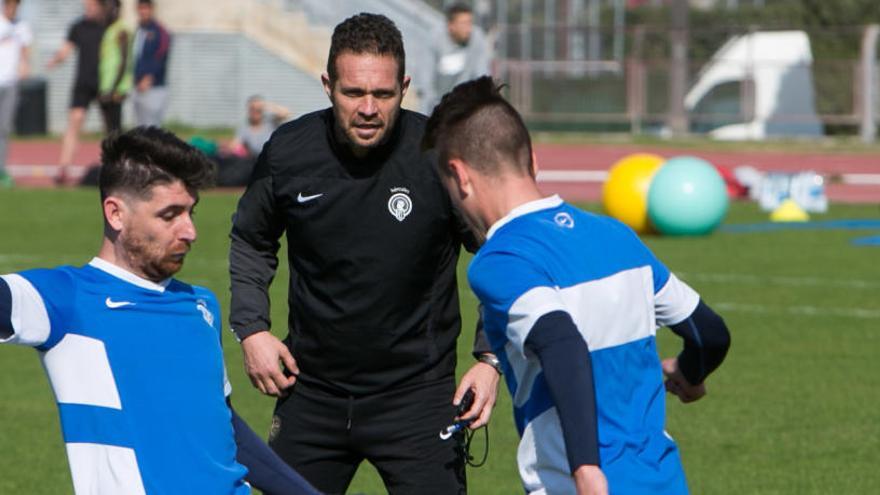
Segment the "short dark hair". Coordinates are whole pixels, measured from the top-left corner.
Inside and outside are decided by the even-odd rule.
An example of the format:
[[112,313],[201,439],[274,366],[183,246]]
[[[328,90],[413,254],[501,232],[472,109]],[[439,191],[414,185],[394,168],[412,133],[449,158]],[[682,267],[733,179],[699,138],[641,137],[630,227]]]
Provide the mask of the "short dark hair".
[[172,183],[179,180],[189,189],[197,191],[213,184],[215,169],[214,165],[204,154],[166,130],[155,127],[137,127],[124,133],[114,133],[102,142],[101,169],[99,175],[99,188],[102,201],[112,194],[128,194],[140,198],[149,199],[152,186]]
[[504,85],[499,85],[488,75],[477,79],[461,83],[443,97],[428,119],[422,145],[426,149],[437,149],[441,174],[449,175],[448,160],[452,158],[462,159],[476,169],[486,173],[496,173],[503,164],[518,173],[530,174],[532,169],[532,146],[528,131],[520,115],[500,93]]
[[153,6],[153,0],[139,0],[137,1],[138,5],[146,5]]
[[451,22],[457,15],[462,14],[472,14],[473,12],[472,8],[468,4],[461,2],[456,2],[447,8],[445,12],[446,18],[448,22]]
[[390,55],[398,62],[398,80],[402,83],[405,73],[405,52],[401,33],[393,22],[388,18],[380,14],[361,13],[345,20],[336,26],[333,33],[327,64],[327,73],[331,82],[335,82],[338,76],[337,68],[335,64],[338,56],[346,51],[357,54]]

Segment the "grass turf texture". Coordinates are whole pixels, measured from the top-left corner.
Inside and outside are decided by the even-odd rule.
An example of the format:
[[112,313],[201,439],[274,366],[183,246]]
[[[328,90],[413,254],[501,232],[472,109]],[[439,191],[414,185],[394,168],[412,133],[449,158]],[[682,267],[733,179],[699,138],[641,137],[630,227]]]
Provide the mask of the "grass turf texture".
[[[733,493],[774,494],[869,493],[880,484],[880,426],[880,362],[875,355],[880,348],[880,252],[876,247],[854,247],[849,240],[874,232],[826,231],[783,231],[745,234],[719,233],[703,238],[646,238],[647,242],[664,262],[701,292],[706,300],[723,314],[733,332],[733,347],[725,365],[708,380],[709,395],[700,402],[687,406],[668,400],[668,430],[679,443],[693,494]],[[53,396],[33,350],[0,345],[0,488],[2,494],[52,494],[72,492]],[[85,263],[98,249],[101,226],[97,195],[93,190],[37,191],[0,191],[0,274],[35,267]],[[205,193],[196,218],[200,236],[179,278],[214,289],[226,310],[228,303],[227,254],[229,221],[238,197],[232,193]],[[521,494],[515,463],[517,439],[506,389],[502,389],[491,424],[491,452],[486,466],[468,471],[470,491],[475,494]],[[258,432],[266,432],[274,402],[257,394],[243,372],[240,351],[229,334],[223,336],[235,407]],[[469,353],[476,301],[463,280],[466,258],[460,266],[464,328],[459,347],[459,374],[472,362]],[[279,279],[273,286],[273,319],[281,336],[286,318],[286,264],[282,263]],[[877,206],[832,205],[831,212],[815,219],[878,218]],[[378,494],[384,491],[375,470],[365,464],[351,486],[350,493]],[[734,204],[727,223],[764,222],[767,216],[751,204]],[[659,332],[662,355],[673,356],[681,344],[667,329]],[[481,453],[482,437],[476,437],[474,450]]]

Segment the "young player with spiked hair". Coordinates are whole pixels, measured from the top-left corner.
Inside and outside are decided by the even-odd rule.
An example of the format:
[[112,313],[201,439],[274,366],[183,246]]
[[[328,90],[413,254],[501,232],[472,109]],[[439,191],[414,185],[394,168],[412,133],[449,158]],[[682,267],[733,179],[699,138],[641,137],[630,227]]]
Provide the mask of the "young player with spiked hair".
[[[476,231],[487,239],[471,263],[467,278],[483,306],[483,323],[494,353],[499,357],[513,401],[516,424],[522,437],[517,457],[524,488],[530,494],[684,494],[688,489],[676,444],[665,431],[664,388],[684,402],[696,401],[705,394],[704,380],[724,359],[731,341],[726,326],[694,290],[669,271],[628,227],[610,218],[582,212],[556,196],[544,197],[535,183],[536,166],[529,135],[520,115],[502,96],[491,78],[485,77],[459,85],[442,99],[427,123],[423,146],[437,150],[441,178],[453,200]],[[685,341],[679,356],[660,361],[654,335],[660,326],[668,326]]]

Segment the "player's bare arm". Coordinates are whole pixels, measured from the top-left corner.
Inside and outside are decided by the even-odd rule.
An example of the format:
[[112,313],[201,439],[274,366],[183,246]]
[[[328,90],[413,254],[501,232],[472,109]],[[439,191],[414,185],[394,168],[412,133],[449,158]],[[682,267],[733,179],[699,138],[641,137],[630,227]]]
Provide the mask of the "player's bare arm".
[[573,474],[577,495],[608,495],[608,490],[607,481],[599,466],[593,465],[585,465],[578,468]]

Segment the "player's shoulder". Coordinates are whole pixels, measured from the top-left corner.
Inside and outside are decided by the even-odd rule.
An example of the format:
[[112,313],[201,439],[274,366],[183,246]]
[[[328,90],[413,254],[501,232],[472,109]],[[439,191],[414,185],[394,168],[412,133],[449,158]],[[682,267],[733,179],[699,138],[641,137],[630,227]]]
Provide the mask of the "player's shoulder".
[[4,281],[20,295],[25,295],[28,300],[47,310],[52,307],[52,314],[66,316],[76,313],[77,303],[89,282],[89,275],[84,269],[70,266],[63,266],[54,268],[40,268],[21,271],[3,276]]
[[475,289],[480,288],[485,292],[496,291],[516,286],[528,285],[535,274],[543,271],[540,265],[540,256],[535,256],[525,244],[514,242],[502,242],[494,237],[481,246],[468,268],[467,274],[469,282]]
[[468,281],[473,291],[483,305],[490,311],[496,313],[506,313],[519,300],[525,295],[539,288],[553,287],[556,285],[547,268],[541,259],[529,256],[516,250],[491,249],[483,252],[482,248],[468,269]]
[[185,294],[197,299],[201,299],[205,301],[209,301],[213,304],[216,304],[218,300],[213,291],[206,287],[188,283],[184,281],[175,278],[170,280],[165,290],[171,293]]
[[166,287],[166,291],[176,295],[172,300],[177,304],[187,305],[194,304],[196,308],[200,311],[207,322],[219,332],[221,329],[221,310],[219,301],[215,294],[209,289],[205,287],[186,283],[177,279],[172,279]]
[[630,227],[615,219],[604,214],[583,210],[568,203],[564,203],[554,210],[544,210],[543,217],[544,223],[550,225],[555,224],[556,230],[562,232],[573,231],[581,241],[588,240],[593,243],[598,242],[604,243],[613,242],[633,242],[640,243],[638,236]]
[[82,268],[70,266],[60,266],[53,268],[38,268],[21,271],[14,274],[19,276],[26,280],[33,285],[41,292],[63,292],[72,290],[83,282],[89,279],[89,273]]
[[581,259],[592,259],[590,265],[611,263],[610,259],[619,260],[624,265],[628,266],[643,258],[646,249],[641,241],[629,227],[612,218],[596,213],[584,211],[559,199],[547,198],[527,207],[525,213],[508,220],[495,229],[492,235],[475,258],[477,268],[495,264],[514,264],[518,258],[522,267],[526,262],[533,271],[542,272],[566,280],[569,275],[559,272],[559,267],[551,261],[568,260],[563,263],[579,265]]
[[193,290],[193,294],[198,300],[202,300],[206,302],[211,309],[215,309],[219,310],[219,301],[217,297],[214,292],[209,289],[205,287],[195,285],[191,286]]
[[583,252],[596,261],[590,265],[590,270],[597,269],[594,275],[599,277],[620,271],[646,266],[650,266],[656,271],[665,271],[665,269],[650,249],[632,228],[616,219],[599,213],[582,212],[578,220],[584,221],[581,227],[577,245],[570,247],[569,253]]

